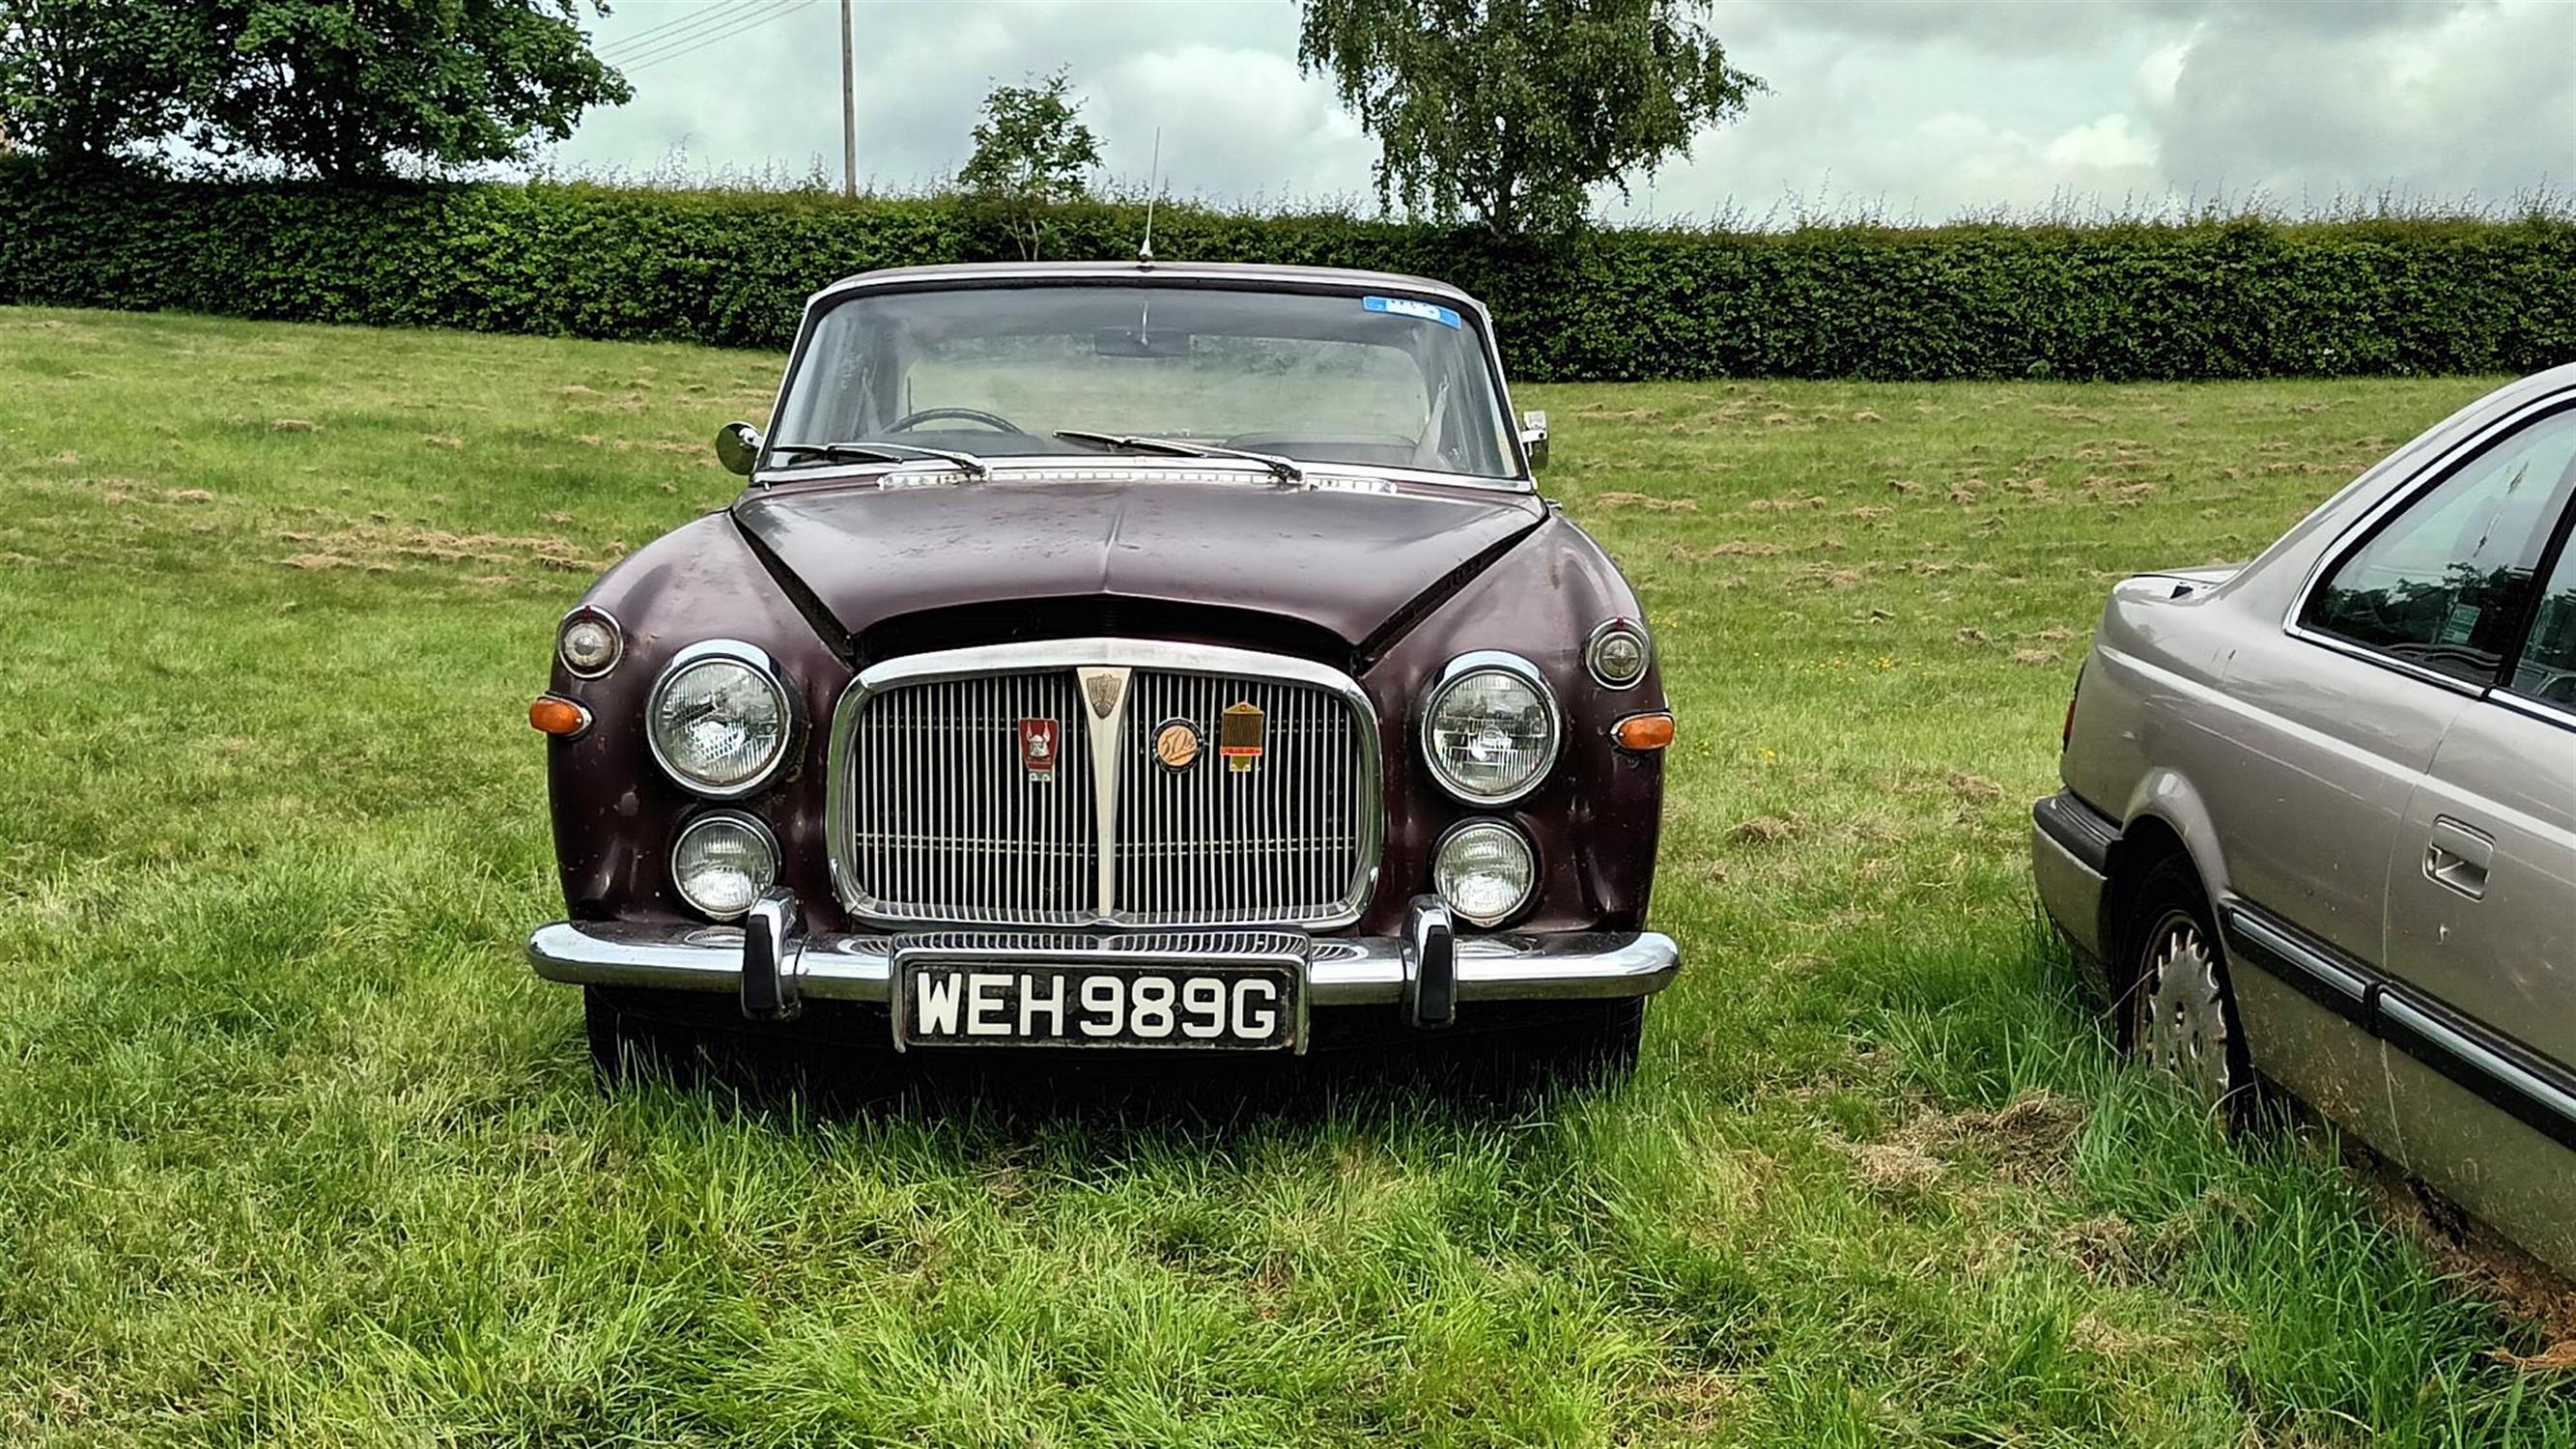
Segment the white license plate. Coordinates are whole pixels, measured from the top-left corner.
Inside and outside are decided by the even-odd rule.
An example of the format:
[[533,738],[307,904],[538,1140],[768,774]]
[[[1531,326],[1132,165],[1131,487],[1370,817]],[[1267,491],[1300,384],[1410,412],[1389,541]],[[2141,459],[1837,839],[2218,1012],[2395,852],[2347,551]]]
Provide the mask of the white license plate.
[[1233,1050],[1293,1049],[1297,1043],[1299,974],[1289,966],[1245,965],[1200,970],[1184,966],[1113,967],[1028,962],[914,961],[897,971],[896,1027],[905,1046],[1023,1045]]

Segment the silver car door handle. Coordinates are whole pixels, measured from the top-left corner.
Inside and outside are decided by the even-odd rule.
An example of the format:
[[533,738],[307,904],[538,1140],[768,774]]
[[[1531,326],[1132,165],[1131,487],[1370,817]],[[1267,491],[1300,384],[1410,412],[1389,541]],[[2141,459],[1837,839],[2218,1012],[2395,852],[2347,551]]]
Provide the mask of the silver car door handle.
[[2474,900],[2483,898],[2494,849],[2491,837],[2450,817],[2439,817],[2435,823],[2425,852],[2424,869],[2427,878]]

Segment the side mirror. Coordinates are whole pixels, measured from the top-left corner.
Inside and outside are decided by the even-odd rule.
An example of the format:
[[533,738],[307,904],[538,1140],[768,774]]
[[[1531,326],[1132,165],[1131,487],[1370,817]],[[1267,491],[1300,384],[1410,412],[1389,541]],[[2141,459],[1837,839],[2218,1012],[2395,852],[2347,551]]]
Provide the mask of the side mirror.
[[1549,455],[1549,430],[1547,413],[1542,410],[1529,410],[1524,413],[1523,426],[1519,436],[1531,470],[1535,472],[1547,466]]
[[762,433],[746,422],[734,421],[721,426],[715,438],[715,450],[719,461],[728,471],[747,477],[751,474],[764,442]]

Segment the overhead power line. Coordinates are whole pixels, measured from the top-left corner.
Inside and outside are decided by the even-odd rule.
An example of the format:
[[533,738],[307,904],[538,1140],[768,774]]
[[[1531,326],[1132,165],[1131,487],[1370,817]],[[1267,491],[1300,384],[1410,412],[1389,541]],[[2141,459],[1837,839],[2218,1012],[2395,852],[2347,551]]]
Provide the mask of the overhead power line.
[[745,5],[711,16],[701,16],[696,27],[672,31],[642,45],[615,48],[602,54],[603,60],[629,73],[671,60],[695,55],[810,6],[815,0],[750,0]]
[[741,8],[740,3],[730,3],[726,0],[711,0],[705,4],[684,8],[678,16],[609,42],[598,49],[603,59],[616,53],[646,48],[657,39],[673,31],[695,26]]

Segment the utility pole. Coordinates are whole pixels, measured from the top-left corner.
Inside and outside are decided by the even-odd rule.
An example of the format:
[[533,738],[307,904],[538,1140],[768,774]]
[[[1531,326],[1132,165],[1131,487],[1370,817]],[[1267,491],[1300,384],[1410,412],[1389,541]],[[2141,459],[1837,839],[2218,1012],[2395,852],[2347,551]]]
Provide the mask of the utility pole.
[[844,198],[855,198],[855,160],[856,156],[854,88],[852,0],[840,0],[842,82],[843,86],[844,153]]

